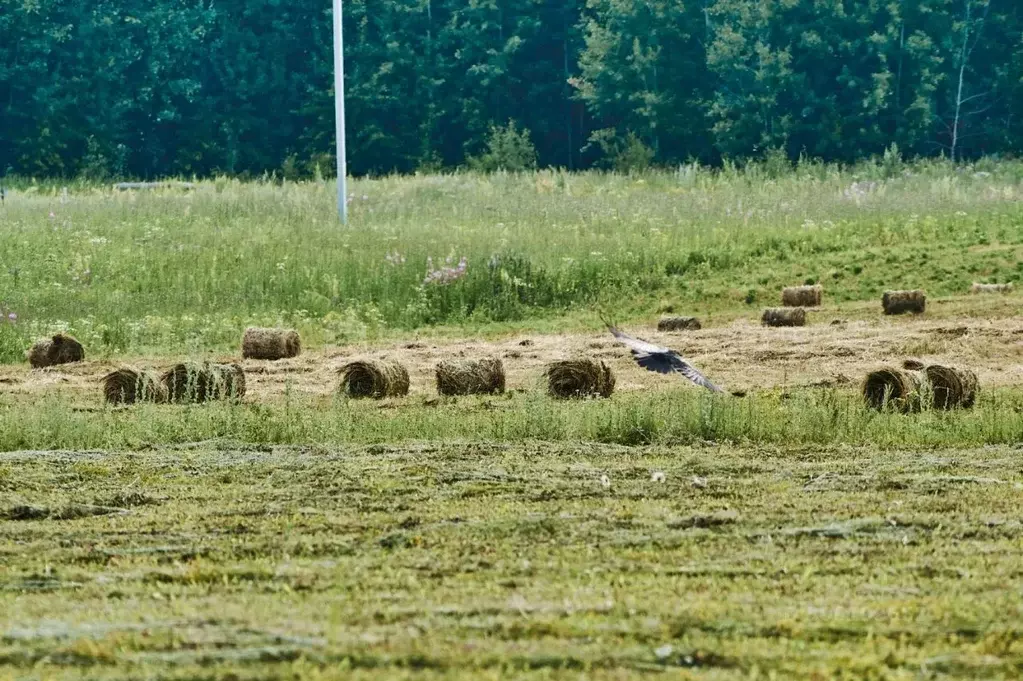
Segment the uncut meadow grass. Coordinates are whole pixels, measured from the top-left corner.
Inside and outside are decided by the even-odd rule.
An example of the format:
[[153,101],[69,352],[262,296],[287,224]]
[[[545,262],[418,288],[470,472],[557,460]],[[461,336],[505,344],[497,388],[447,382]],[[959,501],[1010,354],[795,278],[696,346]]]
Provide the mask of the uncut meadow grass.
[[[626,317],[669,303],[695,312],[755,310],[785,285],[820,281],[830,302],[876,299],[885,288],[924,288],[933,296],[963,293],[974,280],[1009,281],[1020,274],[1023,164],[1005,162],[958,169],[946,163],[915,164],[886,180],[882,166],[867,164],[848,170],[808,162],[780,174],[758,165],[713,172],[695,167],[631,176],[543,171],[532,174],[462,174],[355,180],[352,184],[351,225],[343,229],[335,219],[333,183],[241,182],[223,179],[199,183],[194,191],[119,192],[86,184],[16,184],[0,214],[0,309],[17,314],[17,322],[0,324],[0,361],[18,362],[31,339],[62,329],[78,336],[94,358],[126,354],[191,354],[233,349],[245,325],[282,323],[297,327],[311,346],[406,334],[415,329],[488,331],[512,327],[539,328],[603,305]],[[467,275],[448,284],[423,284],[429,257],[437,268],[465,257]]]

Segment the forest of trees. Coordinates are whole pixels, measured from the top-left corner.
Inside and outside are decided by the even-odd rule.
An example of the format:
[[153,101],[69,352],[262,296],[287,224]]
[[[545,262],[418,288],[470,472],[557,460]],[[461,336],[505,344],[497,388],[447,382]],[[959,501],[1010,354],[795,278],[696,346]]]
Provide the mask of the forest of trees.
[[[489,139],[515,146],[522,138],[509,129],[528,131],[537,155],[518,155],[516,163],[576,168],[748,158],[771,152],[847,163],[880,153],[894,143],[904,155],[962,158],[1017,152],[1023,145],[1023,3],[1019,0],[344,0],[349,166],[352,174],[406,172],[462,166],[485,153]],[[296,177],[333,169],[331,0],[0,0],[0,173],[40,176],[144,176],[276,173]]]

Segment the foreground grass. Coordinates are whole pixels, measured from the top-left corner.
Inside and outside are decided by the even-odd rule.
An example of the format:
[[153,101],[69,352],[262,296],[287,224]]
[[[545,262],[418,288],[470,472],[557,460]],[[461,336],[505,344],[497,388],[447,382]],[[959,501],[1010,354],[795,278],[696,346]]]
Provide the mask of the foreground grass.
[[427,399],[411,398],[379,402],[297,396],[243,404],[169,405],[138,405],[128,408],[99,407],[56,394],[28,404],[22,399],[0,396],[0,452],[27,449],[136,449],[220,439],[262,445],[320,445],[451,441],[455,440],[515,442],[595,442],[624,445],[714,443],[773,445],[843,444],[923,448],[970,447],[1023,441],[1023,394],[1014,388],[984,391],[975,409],[964,411],[928,411],[918,414],[880,413],[865,408],[855,388],[802,388],[760,392],[743,398],[719,397],[686,388],[650,393],[624,393],[605,401],[555,401],[538,392],[516,393],[496,398]]
[[[672,308],[690,313],[751,312],[776,301],[781,286],[815,280],[826,285],[828,303],[877,299],[885,288],[923,287],[933,297],[962,294],[974,280],[1008,281],[1019,277],[1023,242],[1022,163],[988,163],[964,169],[937,162],[908,167],[896,174],[871,164],[848,170],[808,163],[780,177],[754,165],[743,171],[712,172],[694,167],[633,177],[549,172],[519,175],[455,175],[354,181],[350,229],[337,225],[330,183],[283,184],[216,181],[200,183],[195,191],[118,192],[91,186],[17,185],[0,211],[0,313],[17,315],[17,323],[0,322],[0,361],[19,361],[31,339],[64,328],[82,339],[93,357],[123,354],[180,354],[233,349],[245,325],[285,323],[298,327],[308,344],[343,343],[430,327],[488,330],[516,325],[533,329],[561,326],[556,320],[605,303],[623,317]],[[466,275],[448,284],[424,283],[429,257],[437,268],[467,257]]]
[[860,447],[735,448],[731,447],[626,448],[536,442],[518,446],[474,444],[322,449],[194,447],[131,453],[13,453],[0,458],[0,677],[120,679],[419,678],[639,678],[661,669],[683,678],[1017,678],[1023,665],[1019,571],[1021,477],[1016,450],[1002,447],[925,454]]

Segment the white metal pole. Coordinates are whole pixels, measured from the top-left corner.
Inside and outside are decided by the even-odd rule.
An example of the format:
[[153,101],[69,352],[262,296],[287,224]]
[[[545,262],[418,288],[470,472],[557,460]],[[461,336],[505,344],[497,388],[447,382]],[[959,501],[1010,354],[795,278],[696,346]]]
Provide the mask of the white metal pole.
[[345,136],[343,47],[342,26],[342,0],[333,0],[333,38],[335,93],[335,116],[338,206],[339,215],[342,223],[347,225],[347,191],[346,186],[347,172]]

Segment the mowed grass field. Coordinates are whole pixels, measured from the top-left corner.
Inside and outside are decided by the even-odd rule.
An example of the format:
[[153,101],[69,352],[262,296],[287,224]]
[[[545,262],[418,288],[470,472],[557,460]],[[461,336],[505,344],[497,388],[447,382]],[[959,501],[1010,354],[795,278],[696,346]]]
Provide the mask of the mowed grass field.
[[[1018,678],[1023,672],[1023,331],[1018,294],[970,296],[971,282],[1015,282],[1023,270],[1023,165],[1006,162],[973,166],[867,164],[847,171],[810,163],[789,170],[756,165],[714,173],[698,168],[626,177],[595,174],[451,175],[355,181],[348,229],[336,224],[330,183],[204,181],[190,191],[117,192],[96,186],[15,184],[0,211],[0,472],[0,679],[633,678]],[[185,359],[238,360],[241,332],[249,324],[292,325],[303,335],[304,354],[281,362],[245,360],[248,392],[238,404],[109,406],[102,403],[100,378],[117,365],[160,369]],[[864,408],[857,387],[867,370],[911,358],[971,367],[983,385],[973,410],[878,413]],[[601,309],[637,335],[677,348],[714,381],[746,397],[719,396],[638,368],[598,323]],[[603,360],[618,374],[618,389],[609,400],[557,401],[544,394],[543,364],[580,353]],[[413,385],[409,397],[354,402],[337,396],[337,369],[353,357],[393,358],[408,365]],[[490,397],[438,398],[432,380],[437,360],[487,355],[503,359],[509,393]],[[826,300],[802,329],[765,329],[757,323],[763,307],[778,305],[782,285],[821,282]],[[32,341],[62,329],[86,344],[86,362],[30,371],[23,354]],[[883,319],[879,296],[888,288],[924,288],[929,296],[925,315]],[[700,316],[701,331],[667,334],[653,329],[660,313]]]

